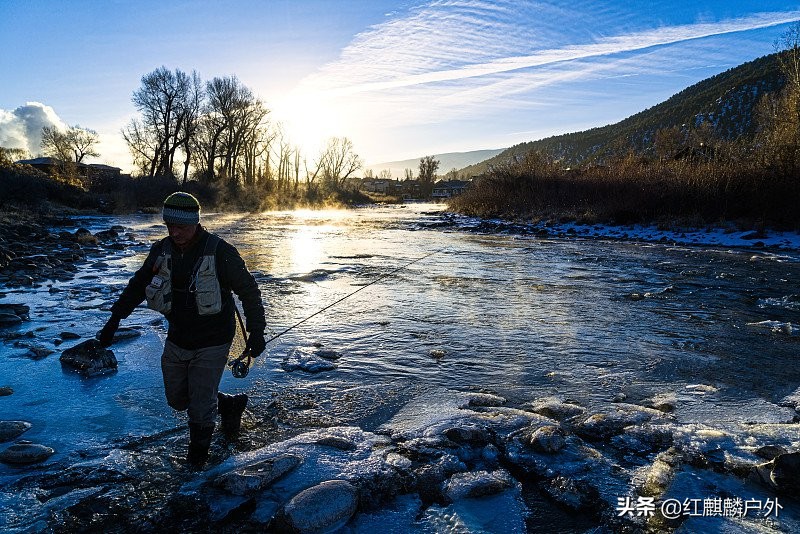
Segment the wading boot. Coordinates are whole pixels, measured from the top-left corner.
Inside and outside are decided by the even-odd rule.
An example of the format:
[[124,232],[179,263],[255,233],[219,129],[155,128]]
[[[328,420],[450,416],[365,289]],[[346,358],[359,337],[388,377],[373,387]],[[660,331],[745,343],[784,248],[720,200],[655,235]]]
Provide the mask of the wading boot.
[[242,416],[248,401],[247,395],[242,393],[235,395],[231,395],[220,392],[218,394],[218,409],[221,419],[221,427],[223,432],[229,436],[235,435],[240,429]]
[[190,439],[187,460],[190,466],[197,469],[202,468],[208,459],[211,442],[214,429],[214,425],[205,425],[189,422]]

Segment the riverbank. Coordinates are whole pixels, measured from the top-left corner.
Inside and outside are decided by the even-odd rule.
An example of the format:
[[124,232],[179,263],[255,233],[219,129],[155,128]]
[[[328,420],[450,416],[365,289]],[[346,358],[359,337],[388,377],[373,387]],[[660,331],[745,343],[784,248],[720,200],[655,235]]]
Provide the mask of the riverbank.
[[733,223],[721,223],[717,225],[708,225],[702,228],[682,227],[675,225],[640,224],[622,225],[584,223],[570,220],[560,221],[549,219],[527,219],[480,218],[450,212],[443,214],[442,222],[432,223],[432,227],[444,228],[451,227],[473,232],[519,235],[530,235],[538,237],[594,239],[607,239],[623,241],[685,245],[746,248],[780,251],[800,251],[800,232],[792,231],[782,231],[766,228],[743,230]]

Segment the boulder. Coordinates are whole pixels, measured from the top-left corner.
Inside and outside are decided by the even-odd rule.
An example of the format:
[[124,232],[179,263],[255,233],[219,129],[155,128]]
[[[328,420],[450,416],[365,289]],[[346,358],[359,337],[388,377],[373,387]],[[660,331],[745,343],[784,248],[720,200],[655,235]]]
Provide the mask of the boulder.
[[29,345],[29,351],[24,355],[29,358],[35,360],[39,360],[44,358],[55,352],[54,350],[40,345]]
[[358,447],[355,442],[349,439],[337,436],[330,435],[328,436],[324,436],[317,440],[317,444],[332,447],[340,450],[347,451],[354,450]]
[[0,462],[11,464],[23,465],[37,463],[45,460],[51,456],[55,451],[51,448],[46,446],[25,441],[21,441],[0,452]]
[[557,399],[545,399],[533,402],[530,408],[533,412],[558,421],[563,421],[572,417],[585,413],[585,409],[575,404],[561,401]]
[[506,403],[506,399],[497,395],[485,393],[475,393],[469,395],[468,401],[464,407],[492,407],[501,406]]
[[13,394],[14,392],[12,387],[10,386],[1,386],[0,389],[0,396],[9,396]]
[[514,486],[515,482],[507,471],[500,469],[493,472],[482,471],[459,473],[454,474],[445,484],[444,488],[444,492],[450,499],[455,500],[466,498],[478,498],[496,494],[506,490]]
[[214,480],[213,485],[235,495],[244,496],[261,490],[269,486],[273,482],[302,463],[302,458],[295,455],[285,454],[273,458],[269,458],[252,465],[223,474]]
[[538,452],[551,454],[560,451],[566,444],[565,433],[561,428],[554,426],[544,426],[537,429],[531,434],[530,441],[530,445],[534,450]]
[[336,369],[338,365],[328,360],[320,357],[314,354],[310,354],[299,349],[295,349],[282,361],[281,366],[285,371],[290,372],[297,370],[313,373]]
[[71,368],[86,376],[93,376],[105,373],[113,372],[117,370],[118,363],[114,354],[111,350],[103,348],[97,339],[89,339],[70,348],[62,352],[60,359],[62,366]]
[[29,314],[30,310],[29,306],[22,304],[0,304],[0,313],[9,313],[17,316],[23,319],[27,319]]
[[313,533],[333,531],[338,527],[346,523],[356,511],[358,500],[358,493],[355,487],[347,481],[341,480],[329,480],[304,490],[291,499],[284,507],[279,516],[278,522],[282,525],[277,529],[303,533]]
[[14,439],[32,427],[31,423],[23,421],[0,421],[0,443]]
[[780,492],[790,495],[800,495],[800,452],[792,452],[794,453],[781,454],[773,459],[770,477],[776,489]]
[[447,429],[442,433],[451,441],[461,444],[483,445],[489,442],[490,436],[486,429],[475,425],[463,425],[465,426],[452,427]]
[[22,319],[18,316],[12,313],[0,312],[0,328],[11,327],[16,326],[22,323]]

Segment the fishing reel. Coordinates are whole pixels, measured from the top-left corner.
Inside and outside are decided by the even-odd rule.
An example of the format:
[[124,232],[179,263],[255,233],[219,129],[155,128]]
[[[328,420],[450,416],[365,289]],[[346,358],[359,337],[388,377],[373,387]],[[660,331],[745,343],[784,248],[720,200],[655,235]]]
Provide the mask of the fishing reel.
[[251,361],[251,357],[249,351],[246,351],[238,358],[228,363],[228,365],[231,369],[232,375],[236,378],[244,378],[248,375]]

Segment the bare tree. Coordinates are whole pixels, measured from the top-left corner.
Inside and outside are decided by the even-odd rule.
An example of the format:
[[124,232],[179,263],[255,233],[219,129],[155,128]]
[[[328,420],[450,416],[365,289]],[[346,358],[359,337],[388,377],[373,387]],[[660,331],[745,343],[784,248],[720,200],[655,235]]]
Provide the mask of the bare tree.
[[405,168],[407,169],[404,169],[404,174],[405,180],[413,180],[414,177],[413,170],[409,168]]
[[71,126],[65,132],[51,126],[44,126],[42,130],[41,147],[45,154],[66,162],[81,163],[84,157],[88,156],[95,157],[100,155],[95,148],[100,139],[97,132],[77,126]]
[[254,183],[258,157],[265,154],[267,147],[271,141],[271,136],[265,131],[268,127],[265,120],[269,111],[261,101],[255,98],[250,90],[235,77],[231,77],[217,77],[208,82],[206,89],[208,100],[205,112],[203,130],[205,165],[203,170],[206,178],[213,181],[218,176],[232,183],[239,183],[240,167],[244,169],[243,182]]
[[141,87],[133,93],[132,102],[143,117],[131,121],[123,131],[123,135],[135,159],[139,158],[141,167],[147,167],[147,175],[157,175],[174,176],[174,160],[177,149],[181,146],[188,146],[189,141],[185,139],[184,123],[187,119],[187,115],[193,107],[192,98],[200,96],[193,92],[194,83],[199,83],[199,79],[194,72],[192,77],[177,69],[173,72],[163,66],[142,77]]
[[361,159],[355,152],[352,142],[347,137],[333,137],[328,140],[327,146],[320,155],[317,166],[321,173],[323,184],[328,190],[333,191],[341,190],[344,181],[364,165]]

